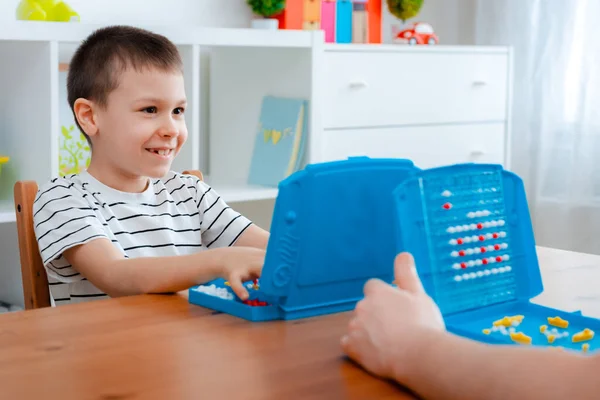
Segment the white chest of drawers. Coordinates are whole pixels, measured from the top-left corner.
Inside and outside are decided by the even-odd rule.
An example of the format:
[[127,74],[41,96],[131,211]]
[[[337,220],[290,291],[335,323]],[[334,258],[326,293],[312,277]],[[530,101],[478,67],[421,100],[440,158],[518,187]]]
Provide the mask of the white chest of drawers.
[[419,167],[426,168],[448,164],[466,162],[499,163],[509,168],[510,121],[512,51],[508,48],[469,47],[355,46],[325,45],[317,70],[320,98],[313,113],[319,113],[318,122],[313,127],[320,127],[311,136],[316,157],[321,161],[345,159],[350,156],[399,157],[412,159]]

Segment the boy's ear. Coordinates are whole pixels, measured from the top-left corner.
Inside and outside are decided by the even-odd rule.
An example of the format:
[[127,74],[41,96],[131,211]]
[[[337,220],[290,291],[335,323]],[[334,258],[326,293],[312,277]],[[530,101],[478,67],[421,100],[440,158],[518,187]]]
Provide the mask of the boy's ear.
[[81,127],[88,136],[94,136],[98,131],[97,121],[94,108],[96,104],[86,99],[82,98],[78,98],[74,103],[73,109],[78,122]]

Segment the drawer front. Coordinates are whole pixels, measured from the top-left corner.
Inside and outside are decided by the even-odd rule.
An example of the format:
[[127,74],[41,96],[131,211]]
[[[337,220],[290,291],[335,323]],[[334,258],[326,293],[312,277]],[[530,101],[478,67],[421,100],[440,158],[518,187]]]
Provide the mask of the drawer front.
[[501,121],[506,120],[508,55],[504,53],[443,53],[430,51],[414,52],[343,52],[327,51],[325,55],[324,93],[326,106],[323,116],[324,128],[391,126],[408,124]]
[[343,160],[352,156],[366,156],[374,158],[405,158],[410,159],[420,168],[428,168],[466,162],[505,164],[505,127],[504,123],[465,125],[379,128],[340,130],[325,130],[322,135],[322,153],[323,161]]

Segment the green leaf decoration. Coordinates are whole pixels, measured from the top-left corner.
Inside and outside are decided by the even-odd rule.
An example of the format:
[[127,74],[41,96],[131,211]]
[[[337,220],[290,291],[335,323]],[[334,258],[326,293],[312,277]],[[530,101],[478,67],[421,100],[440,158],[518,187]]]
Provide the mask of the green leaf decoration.
[[70,127],[61,126],[61,136],[59,139],[59,171],[61,175],[64,175],[80,173],[83,169],[88,167],[91,161],[91,149],[84,135],[78,130],[72,136],[71,132],[75,131],[75,126],[75,125],[68,126]]
[[387,5],[390,13],[404,22],[409,19],[415,17],[419,13],[422,6],[425,0],[387,0]]
[[62,134],[65,138],[66,139],[70,139],[72,138],[70,134],[68,129],[66,127],[62,126],[61,129]]

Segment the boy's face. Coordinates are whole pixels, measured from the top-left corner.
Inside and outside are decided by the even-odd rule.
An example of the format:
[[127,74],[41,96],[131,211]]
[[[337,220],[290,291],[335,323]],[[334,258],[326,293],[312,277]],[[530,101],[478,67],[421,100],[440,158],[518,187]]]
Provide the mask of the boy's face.
[[169,170],[173,160],[186,140],[188,135],[184,117],[186,102],[183,75],[179,72],[165,72],[155,69],[146,69],[138,72],[132,68],[128,68],[119,76],[119,86],[108,95],[106,107],[98,109],[96,113],[98,132],[93,139],[93,158],[99,157],[105,165],[107,163],[118,172],[132,177],[143,176],[158,178],[164,176]]

